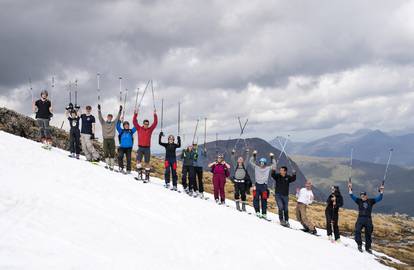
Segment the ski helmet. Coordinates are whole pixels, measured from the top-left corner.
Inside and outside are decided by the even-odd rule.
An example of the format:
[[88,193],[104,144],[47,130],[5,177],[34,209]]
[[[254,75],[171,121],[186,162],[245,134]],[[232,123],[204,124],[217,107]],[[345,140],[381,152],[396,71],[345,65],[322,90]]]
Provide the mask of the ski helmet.
[[265,165],[267,163],[267,159],[265,158],[260,158],[259,161],[259,163]]

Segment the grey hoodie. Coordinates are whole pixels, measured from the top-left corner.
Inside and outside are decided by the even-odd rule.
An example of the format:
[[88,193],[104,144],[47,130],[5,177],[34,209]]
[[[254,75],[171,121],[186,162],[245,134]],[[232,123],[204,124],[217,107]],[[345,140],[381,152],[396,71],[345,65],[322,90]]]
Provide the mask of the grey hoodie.
[[120,109],[117,116],[113,121],[109,122],[106,121],[102,116],[102,114],[100,110],[98,110],[99,120],[102,126],[102,135],[103,139],[114,139],[115,135],[116,124],[119,120],[122,111]]
[[254,180],[252,181],[253,183],[262,184],[267,184],[268,182],[271,171],[276,168],[276,162],[273,158],[272,163],[272,165],[268,166],[266,166],[263,168],[259,166],[256,164],[254,156],[252,156],[249,161],[250,165],[254,168],[255,174]]

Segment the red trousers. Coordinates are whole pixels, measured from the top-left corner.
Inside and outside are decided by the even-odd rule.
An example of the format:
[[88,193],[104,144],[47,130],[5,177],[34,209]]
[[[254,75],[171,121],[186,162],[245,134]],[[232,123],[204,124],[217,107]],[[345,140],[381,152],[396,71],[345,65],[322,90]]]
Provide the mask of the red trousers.
[[226,181],[226,178],[224,174],[214,174],[213,177],[213,182],[214,196],[215,200],[218,200],[220,197],[220,201],[223,202],[225,201],[225,189],[224,189]]

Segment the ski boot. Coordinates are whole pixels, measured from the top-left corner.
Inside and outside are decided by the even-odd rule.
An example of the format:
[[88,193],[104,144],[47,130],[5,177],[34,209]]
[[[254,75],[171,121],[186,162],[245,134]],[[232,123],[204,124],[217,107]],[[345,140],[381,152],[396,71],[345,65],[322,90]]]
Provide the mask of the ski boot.
[[288,228],[290,228],[290,223],[287,221],[285,221],[285,226]]
[[204,199],[205,198],[203,192],[199,192],[201,193],[199,195],[200,199]]
[[167,189],[170,189],[170,185],[171,184],[167,183],[163,186]]
[[150,168],[145,168],[145,176],[144,183],[148,183],[150,180]]
[[105,160],[106,166],[105,164],[105,169],[109,169],[110,167],[110,162],[109,158],[106,158]]
[[235,201],[236,205],[236,209],[239,211],[241,211],[240,205],[240,201],[238,200]]
[[260,212],[256,212],[256,217],[261,218],[262,218],[262,216]]
[[73,158],[75,158],[75,154],[74,153],[70,153],[68,156],[68,157]]
[[363,252],[363,250],[361,245],[358,245],[358,252],[359,250],[362,254]]
[[369,248],[367,248],[365,249],[367,253],[372,254],[373,254],[372,250]]
[[78,154],[76,154],[76,159],[80,160],[78,159],[80,159],[80,155]]
[[193,197],[196,198],[199,196],[199,195],[198,191],[194,191],[193,193]]
[[220,204],[220,203],[219,199],[215,199],[216,204]]
[[246,212],[246,205],[247,203],[246,202],[242,202],[242,211],[245,212]]
[[177,186],[173,186],[172,189],[174,191],[178,191]]

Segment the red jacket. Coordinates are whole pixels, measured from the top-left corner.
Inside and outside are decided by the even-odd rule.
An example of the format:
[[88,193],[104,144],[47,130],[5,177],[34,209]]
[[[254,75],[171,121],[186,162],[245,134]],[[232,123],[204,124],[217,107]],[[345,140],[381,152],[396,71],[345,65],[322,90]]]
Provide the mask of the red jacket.
[[134,114],[133,119],[133,124],[136,129],[137,129],[138,137],[138,146],[145,147],[150,147],[151,145],[151,138],[153,130],[156,128],[158,122],[158,118],[156,113],[154,113],[154,121],[152,125],[147,128],[143,128],[145,127],[140,125],[139,124],[137,120],[138,114]]

